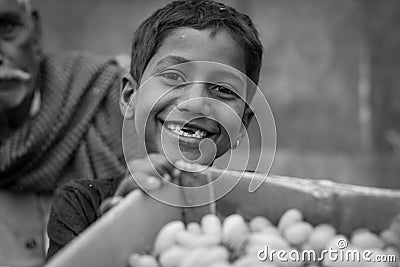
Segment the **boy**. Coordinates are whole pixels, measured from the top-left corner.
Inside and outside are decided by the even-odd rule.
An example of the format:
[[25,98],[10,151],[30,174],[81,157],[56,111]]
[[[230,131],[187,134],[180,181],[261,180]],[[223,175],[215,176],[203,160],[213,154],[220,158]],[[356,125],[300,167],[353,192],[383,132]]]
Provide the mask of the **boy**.
[[[213,160],[235,146],[248,125],[253,114],[242,98],[249,100],[253,92],[247,90],[246,81],[242,79],[245,74],[257,85],[261,65],[262,47],[257,31],[248,17],[225,5],[211,1],[188,0],[172,2],[152,15],[140,25],[133,38],[132,52],[130,73],[123,77],[120,105],[130,131],[138,133],[138,139],[144,144],[137,152],[145,156],[130,162],[128,167],[134,179],[128,175],[103,180],[74,182],[66,186],[54,203],[49,222],[48,231],[50,241],[49,258],[101,216],[100,205],[107,197],[122,196],[141,185],[142,189],[149,190],[157,188],[161,185],[161,176],[175,178],[179,175],[171,163],[178,159],[193,160],[203,164],[212,164]],[[201,150],[200,143],[206,139],[211,140],[216,146],[215,155]],[[240,118],[241,123],[234,119],[232,114]],[[118,201],[113,198],[111,205]]]

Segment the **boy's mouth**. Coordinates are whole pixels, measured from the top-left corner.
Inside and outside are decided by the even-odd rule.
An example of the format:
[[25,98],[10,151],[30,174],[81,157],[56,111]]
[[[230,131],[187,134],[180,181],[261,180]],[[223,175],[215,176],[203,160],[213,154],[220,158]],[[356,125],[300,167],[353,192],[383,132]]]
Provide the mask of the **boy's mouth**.
[[195,124],[190,123],[186,123],[171,121],[165,122],[167,121],[161,121],[162,125],[171,132],[179,136],[179,137],[188,138],[192,138],[200,140],[204,138],[208,138],[215,134],[214,130],[213,132],[212,132],[205,129]]
[[178,135],[186,137],[190,137],[200,139],[204,138],[207,136],[207,132],[199,129],[195,129],[190,127],[183,127],[180,125],[173,123],[167,123],[166,126],[169,130]]

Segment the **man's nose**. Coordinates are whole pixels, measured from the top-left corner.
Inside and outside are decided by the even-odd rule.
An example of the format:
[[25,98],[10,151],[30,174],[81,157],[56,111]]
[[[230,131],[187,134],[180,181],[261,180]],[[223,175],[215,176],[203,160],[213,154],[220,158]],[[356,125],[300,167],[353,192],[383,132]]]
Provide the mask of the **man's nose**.
[[182,91],[182,95],[181,100],[182,100],[178,106],[178,110],[190,112],[203,116],[209,116],[211,109],[210,102],[210,98],[208,90],[209,85],[206,83],[193,83],[185,86]]

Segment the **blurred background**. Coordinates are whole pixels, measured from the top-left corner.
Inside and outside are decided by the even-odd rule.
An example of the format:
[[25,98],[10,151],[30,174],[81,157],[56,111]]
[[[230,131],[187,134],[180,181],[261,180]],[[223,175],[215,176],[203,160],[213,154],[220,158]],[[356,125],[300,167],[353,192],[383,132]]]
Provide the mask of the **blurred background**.
[[[258,27],[265,50],[260,86],[268,100],[275,118],[277,133],[277,150],[271,172],[274,174],[332,180],[354,184],[392,188],[400,188],[400,34],[400,1],[396,0],[253,0],[247,1],[222,1],[249,15]],[[103,55],[129,54],[132,34],[136,27],[156,9],[165,5],[169,1],[155,0],[33,0],[33,5],[40,10],[43,26],[44,45],[48,51],[71,50],[84,50]]]

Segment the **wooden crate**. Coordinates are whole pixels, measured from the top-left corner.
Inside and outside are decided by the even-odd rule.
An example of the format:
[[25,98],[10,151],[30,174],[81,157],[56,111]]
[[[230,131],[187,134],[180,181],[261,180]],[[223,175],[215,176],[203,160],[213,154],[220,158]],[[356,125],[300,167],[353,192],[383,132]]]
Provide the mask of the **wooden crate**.
[[[241,179],[234,189],[217,202],[217,210],[224,215],[239,213],[248,219],[256,215],[262,215],[267,217],[275,224],[286,209],[290,208],[297,208],[303,212],[305,220],[315,224],[326,222],[335,226],[339,232],[346,234],[359,227],[366,227],[377,232],[387,227],[392,219],[400,212],[400,191],[339,184],[324,180],[314,180],[272,176],[266,180],[255,193],[248,193],[249,179]],[[209,205],[197,208],[181,208],[163,204],[141,192],[137,191],[128,195],[121,204],[114,208],[62,250],[45,266],[50,267],[85,266],[108,267],[125,267],[129,255],[134,252],[138,253],[150,251],[157,233],[166,223],[175,220],[198,221],[205,213],[209,212]],[[157,196],[167,198],[172,202],[189,204],[206,196],[194,194],[188,195],[167,185],[156,192]]]

